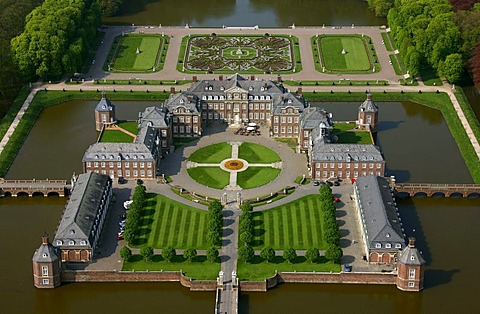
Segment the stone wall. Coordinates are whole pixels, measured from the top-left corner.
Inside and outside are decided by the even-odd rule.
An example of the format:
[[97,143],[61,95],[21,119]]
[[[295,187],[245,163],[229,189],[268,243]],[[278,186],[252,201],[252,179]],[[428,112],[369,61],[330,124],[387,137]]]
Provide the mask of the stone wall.
[[126,271],[78,271],[68,270],[62,272],[62,282],[164,282],[179,281],[184,286],[188,288],[192,291],[215,291],[216,287],[216,281],[202,280],[193,280],[190,278],[185,276],[180,272],[170,271],[164,272]]
[[267,285],[266,281],[240,281],[239,285],[241,291],[250,291],[263,292],[267,291]]

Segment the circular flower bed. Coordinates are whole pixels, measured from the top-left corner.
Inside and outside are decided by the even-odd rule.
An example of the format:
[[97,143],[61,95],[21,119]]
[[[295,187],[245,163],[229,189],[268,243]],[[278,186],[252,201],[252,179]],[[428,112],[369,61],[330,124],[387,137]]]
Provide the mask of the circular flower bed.
[[229,169],[230,170],[238,170],[243,168],[244,167],[244,163],[242,161],[238,160],[230,160],[225,163],[225,168]]

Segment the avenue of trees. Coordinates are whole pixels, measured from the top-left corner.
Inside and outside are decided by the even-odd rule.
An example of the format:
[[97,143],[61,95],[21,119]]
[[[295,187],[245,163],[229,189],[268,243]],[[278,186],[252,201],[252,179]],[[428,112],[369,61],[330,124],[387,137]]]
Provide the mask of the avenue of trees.
[[413,76],[418,75],[422,65],[427,64],[441,76],[445,77],[449,82],[454,83],[458,82],[462,76],[466,67],[472,75],[475,85],[480,89],[480,70],[478,65],[480,57],[480,38],[480,0],[368,0],[369,7],[379,16],[386,17],[394,39],[404,59],[405,65]]
[[[240,206],[242,213],[239,219],[239,247],[238,254],[240,259],[246,262],[250,262],[254,256],[254,250],[251,245],[252,240],[253,242],[254,231],[252,211],[253,209],[252,205],[247,203]],[[270,257],[271,252],[267,253]],[[273,251],[273,256],[275,253]],[[273,257],[269,260],[273,259],[274,255]]]
[[37,77],[48,78],[59,78],[65,73],[74,74],[83,64],[86,56],[96,36],[97,30],[101,23],[101,11],[99,3],[94,0],[45,0],[42,4],[27,15],[25,29],[21,34],[13,38],[11,42],[14,60],[24,80],[32,80]]
[[141,211],[143,210],[144,204],[146,197],[146,191],[144,185],[137,185],[132,196],[132,202],[130,205],[125,226],[124,238],[127,242],[131,244],[135,239],[136,235],[138,235],[140,227],[141,219]]
[[101,9],[104,16],[113,16],[117,14],[120,9],[121,5],[123,4],[123,0],[100,0]]
[[[336,215],[335,217],[336,210],[331,189],[327,184],[321,186],[320,191],[320,197],[322,209],[324,236],[324,238],[327,244],[327,248],[325,252],[325,256],[327,259],[336,263],[340,262],[340,259],[343,255],[342,251],[339,245],[340,241],[339,228],[336,221]],[[310,258],[316,258],[314,251],[308,254]]]

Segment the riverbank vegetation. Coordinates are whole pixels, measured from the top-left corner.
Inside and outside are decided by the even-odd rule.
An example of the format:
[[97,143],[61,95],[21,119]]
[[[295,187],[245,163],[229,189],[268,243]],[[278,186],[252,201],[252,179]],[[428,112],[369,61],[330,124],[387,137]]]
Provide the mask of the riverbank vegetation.
[[[386,93],[371,93],[376,102],[383,101],[387,102],[402,101],[411,101],[435,109],[440,110],[455,140],[473,179],[475,183],[480,183],[480,164],[475,151],[457,114],[449,97],[446,93],[424,93],[402,92],[390,92]],[[310,101],[330,101],[334,102],[347,101],[360,102],[365,99],[365,93],[349,93],[345,92],[323,93],[304,92],[303,94],[306,99]],[[480,137],[480,125],[472,109],[463,111],[471,126],[475,136],[479,141]],[[467,101],[463,97],[462,107],[467,107]]]

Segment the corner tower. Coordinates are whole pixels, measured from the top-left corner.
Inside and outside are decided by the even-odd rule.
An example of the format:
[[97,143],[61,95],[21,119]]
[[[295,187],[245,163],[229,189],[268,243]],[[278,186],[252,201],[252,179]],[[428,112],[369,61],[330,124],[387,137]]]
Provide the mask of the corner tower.
[[398,289],[405,291],[419,291],[423,290],[424,286],[424,279],[425,261],[421,254],[415,246],[415,238],[409,238],[409,244],[401,252],[398,259],[397,268],[397,279],[396,283]]
[[95,109],[95,122],[97,131],[101,131],[104,124],[108,125],[116,122],[115,107],[108,99],[104,90],[102,93],[102,98],[96,106]]
[[48,233],[42,236],[42,243],[40,247],[36,250],[32,259],[33,268],[34,286],[38,288],[53,288],[57,287],[61,285],[61,271],[62,273],[61,262],[56,249],[49,241]]
[[358,116],[357,127],[360,129],[369,129],[373,132],[375,132],[377,128],[378,120],[378,108],[376,104],[372,100],[372,96],[369,92],[367,95],[367,99],[359,106],[358,111]]

